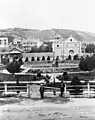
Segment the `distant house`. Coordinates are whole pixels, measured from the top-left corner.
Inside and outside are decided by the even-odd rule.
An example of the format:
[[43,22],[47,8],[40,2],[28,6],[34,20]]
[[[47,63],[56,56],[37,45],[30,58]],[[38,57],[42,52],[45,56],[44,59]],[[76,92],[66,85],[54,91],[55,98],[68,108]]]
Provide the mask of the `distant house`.
[[23,40],[16,38],[14,38],[13,43],[13,44],[19,46],[17,45],[21,44],[21,41]]
[[0,36],[0,47],[8,47],[8,37]]
[[27,38],[29,39],[22,40],[21,44],[22,44],[24,52],[25,51],[30,51],[32,47],[38,46],[37,47],[39,48],[43,43],[43,42],[39,40],[41,39],[36,38],[38,39],[32,38]]

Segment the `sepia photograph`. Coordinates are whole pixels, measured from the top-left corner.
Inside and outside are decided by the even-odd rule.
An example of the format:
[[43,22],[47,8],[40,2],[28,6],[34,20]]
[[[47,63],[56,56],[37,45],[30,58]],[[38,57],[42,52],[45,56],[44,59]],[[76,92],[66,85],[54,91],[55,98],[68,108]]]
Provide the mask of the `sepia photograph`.
[[0,120],[95,120],[95,14],[94,16],[95,8],[95,0],[0,0]]

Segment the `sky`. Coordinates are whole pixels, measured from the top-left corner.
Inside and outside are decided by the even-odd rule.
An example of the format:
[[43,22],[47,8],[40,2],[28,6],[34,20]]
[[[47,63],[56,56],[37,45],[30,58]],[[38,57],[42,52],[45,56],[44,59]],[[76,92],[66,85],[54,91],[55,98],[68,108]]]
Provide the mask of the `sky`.
[[95,0],[0,0],[0,29],[11,28],[16,28],[14,27],[21,28],[40,29],[54,29],[52,28],[58,29],[56,28],[63,29],[68,29],[86,31],[95,33],[95,13],[94,15],[95,9]]

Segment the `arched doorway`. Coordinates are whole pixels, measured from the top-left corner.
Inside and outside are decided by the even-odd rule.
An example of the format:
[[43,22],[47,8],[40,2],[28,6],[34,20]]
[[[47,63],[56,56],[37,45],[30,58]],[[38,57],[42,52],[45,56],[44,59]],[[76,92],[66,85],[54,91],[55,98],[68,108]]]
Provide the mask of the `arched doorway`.
[[69,55],[73,61],[74,54],[74,50],[69,50]]
[[69,55],[72,55],[70,56],[74,55],[74,50],[69,50]]

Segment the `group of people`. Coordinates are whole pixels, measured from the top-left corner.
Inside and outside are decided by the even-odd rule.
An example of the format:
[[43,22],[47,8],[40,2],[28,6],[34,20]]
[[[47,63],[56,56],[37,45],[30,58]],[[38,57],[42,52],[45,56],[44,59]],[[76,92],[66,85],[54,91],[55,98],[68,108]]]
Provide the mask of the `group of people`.
[[[65,85],[63,81],[61,81],[60,86],[60,97],[64,97],[63,96]],[[44,87],[42,83],[39,90],[40,92],[41,99],[45,98],[44,97],[45,88]],[[53,91],[54,93],[55,96],[55,91]]]

